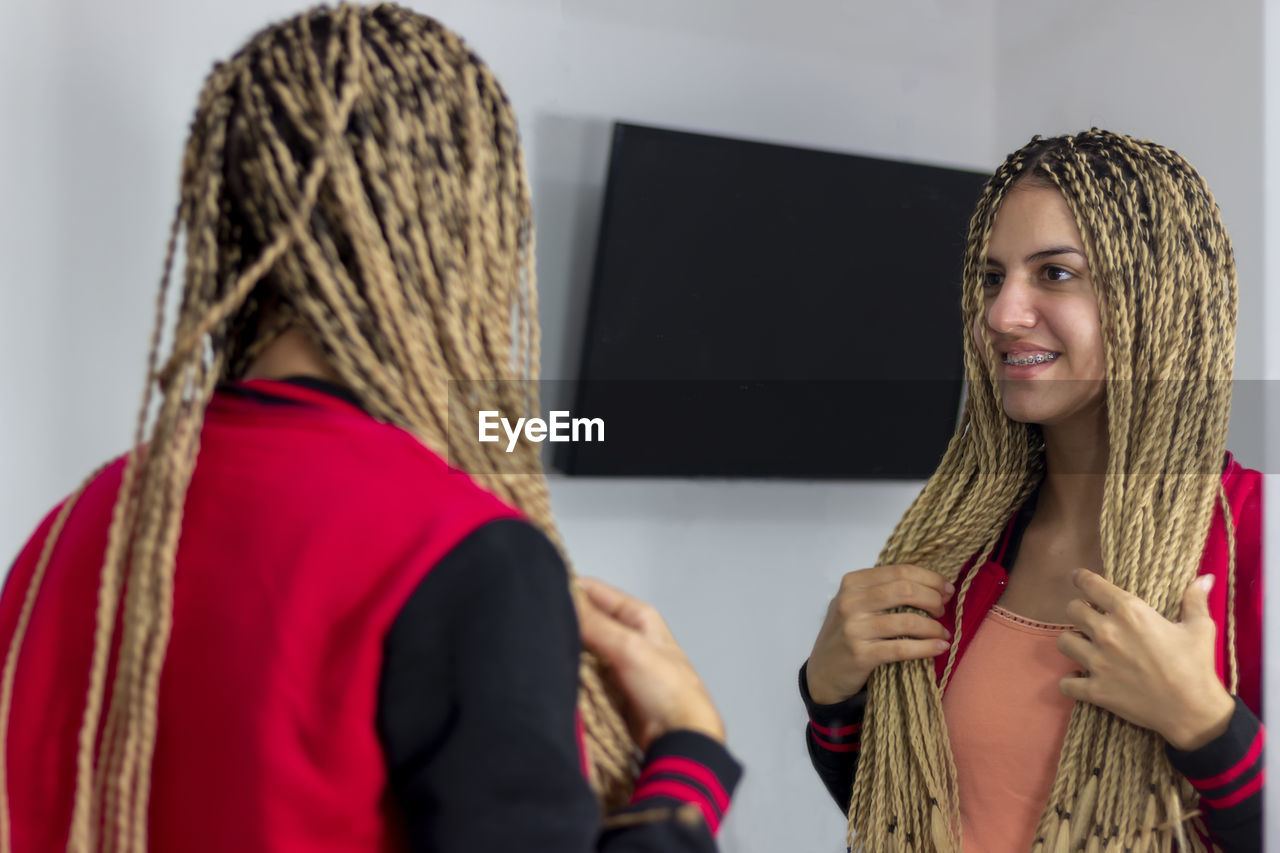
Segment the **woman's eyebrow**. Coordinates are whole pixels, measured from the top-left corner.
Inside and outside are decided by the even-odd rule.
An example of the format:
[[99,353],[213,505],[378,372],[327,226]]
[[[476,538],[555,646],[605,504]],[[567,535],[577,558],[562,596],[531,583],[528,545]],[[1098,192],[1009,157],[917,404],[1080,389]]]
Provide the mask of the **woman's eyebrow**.
[[1025,258],[1024,262],[1028,264],[1053,256],[1065,254],[1074,254],[1087,259],[1083,251],[1072,246],[1057,246],[1038,251],[1031,254]]

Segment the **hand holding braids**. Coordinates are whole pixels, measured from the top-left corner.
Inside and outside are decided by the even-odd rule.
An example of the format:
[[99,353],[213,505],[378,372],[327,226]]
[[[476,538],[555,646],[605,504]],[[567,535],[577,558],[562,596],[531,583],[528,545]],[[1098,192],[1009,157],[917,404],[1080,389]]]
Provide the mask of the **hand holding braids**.
[[[70,850],[144,851],[159,682],[171,625],[177,543],[206,407],[218,382],[239,377],[257,352],[290,323],[306,332],[371,413],[401,427],[524,513],[559,545],[537,447],[525,442],[509,455],[495,445],[449,440],[451,379],[473,380],[473,406],[526,415],[538,414],[538,335],[531,200],[514,112],[493,73],[439,22],[392,5],[319,8],[267,28],[210,73],[203,87],[183,159],[180,201],[165,260],[144,396],[111,523],[101,576],[92,667],[81,730]],[[625,803],[637,768],[637,749],[603,685],[594,657],[583,655],[579,701],[592,763],[592,781],[606,807]],[[172,352],[157,370],[165,297],[179,234],[185,235],[186,264]],[[0,727],[7,722],[21,630],[11,645],[0,683]],[[60,513],[38,563],[28,598],[33,598],[77,491]],[[122,634],[114,684],[108,691],[106,674],[123,593]],[[6,789],[0,783],[0,852],[9,850]],[[147,418],[158,390],[158,411],[144,448]]]
[[[1107,361],[1106,402],[1110,442],[1100,529],[1104,571],[1112,582],[1144,599],[1167,618],[1177,619],[1183,590],[1194,576],[1215,506],[1222,505],[1230,547],[1234,531],[1219,481],[1230,405],[1237,303],[1233,250],[1204,179],[1177,153],[1150,142],[1094,130],[1074,136],[1034,140],[1008,158],[988,181],[972,219],[965,257],[963,305],[966,331],[980,315],[987,246],[995,216],[1005,195],[1022,179],[1053,186],[1064,195],[1082,234],[1098,293]],[[1079,702],[1073,711],[1048,804],[1036,831],[1036,851],[1203,850],[1197,830],[1203,830],[1193,789],[1167,763],[1161,738],[1092,705]],[[982,343],[964,335],[969,394],[962,422],[937,470],[892,533],[878,562],[920,564],[954,581],[968,556],[990,552],[1008,517],[1043,477],[1043,451],[1037,428],[1011,421],[1003,412],[993,363],[985,365],[976,346],[991,346],[982,324]],[[881,667],[870,679],[862,752],[850,807],[849,842],[857,850],[958,851],[959,814],[955,777],[938,688],[930,664],[914,661]],[[958,589],[956,633],[941,683],[951,679],[969,582]],[[1234,630],[1228,626],[1230,689],[1235,690]],[[1234,549],[1227,583],[1234,598]]]

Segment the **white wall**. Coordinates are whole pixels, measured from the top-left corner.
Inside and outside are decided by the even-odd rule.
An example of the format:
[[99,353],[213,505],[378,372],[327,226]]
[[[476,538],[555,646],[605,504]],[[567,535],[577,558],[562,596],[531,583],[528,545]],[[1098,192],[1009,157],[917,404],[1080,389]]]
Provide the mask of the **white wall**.
[[[466,36],[506,83],[523,124],[538,217],[545,376],[570,377],[575,366],[612,121],[616,119],[986,169],[1035,132],[1061,132],[1097,123],[1150,136],[1182,150],[1204,171],[1223,206],[1242,261],[1242,304],[1260,310],[1260,190],[1247,182],[1261,170],[1259,6],[1254,2],[1209,14],[1190,2],[1139,5],[1133,14],[1100,3],[993,0],[786,0],[442,0],[428,9]],[[43,511],[97,462],[124,448],[135,416],[152,300],[176,185],[180,145],[201,78],[211,63],[272,16],[295,11],[297,2],[161,0],[48,0],[19,6],[0,34],[0,109],[13,133],[0,134],[0,189],[5,199],[0,241],[6,269],[0,339],[0,562],[13,552]],[[794,678],[841,573],[869,564],[917,486],[901,484],[556,480],[553,500],[578,568],[616,582],[659,605],[724,710],[733,745],[749,771],[722,838],[729,853],[843,850],[844,822],[808,767]],[[1261,357],[1261,324],[1241,334],[1242,361]]]

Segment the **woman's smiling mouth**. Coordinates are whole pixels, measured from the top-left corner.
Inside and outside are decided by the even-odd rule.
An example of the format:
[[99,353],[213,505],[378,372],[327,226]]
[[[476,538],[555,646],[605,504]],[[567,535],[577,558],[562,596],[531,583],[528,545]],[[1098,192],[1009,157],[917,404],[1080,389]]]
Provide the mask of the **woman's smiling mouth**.
[[1048,351],[1036,351],[1038,352],[1014,353],[1004,353],[1003,364],[1011,366],[1025,366],[1041,364],[1057,359],[1062,353]]

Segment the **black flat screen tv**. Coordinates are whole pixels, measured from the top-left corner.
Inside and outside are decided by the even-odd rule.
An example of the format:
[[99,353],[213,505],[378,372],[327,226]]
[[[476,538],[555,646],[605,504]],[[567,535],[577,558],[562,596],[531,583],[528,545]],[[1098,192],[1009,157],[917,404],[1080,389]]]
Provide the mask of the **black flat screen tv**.
[[956,425],[962,393],[961,266],[968,221],[987,175],[977,172],[618,123],[614,130],[581,359],[571,415],[603,420],[604,441],[557,444],[553,464],[568,475],[754,477],[817,479],[913,479],[927,477],[937,464]]

